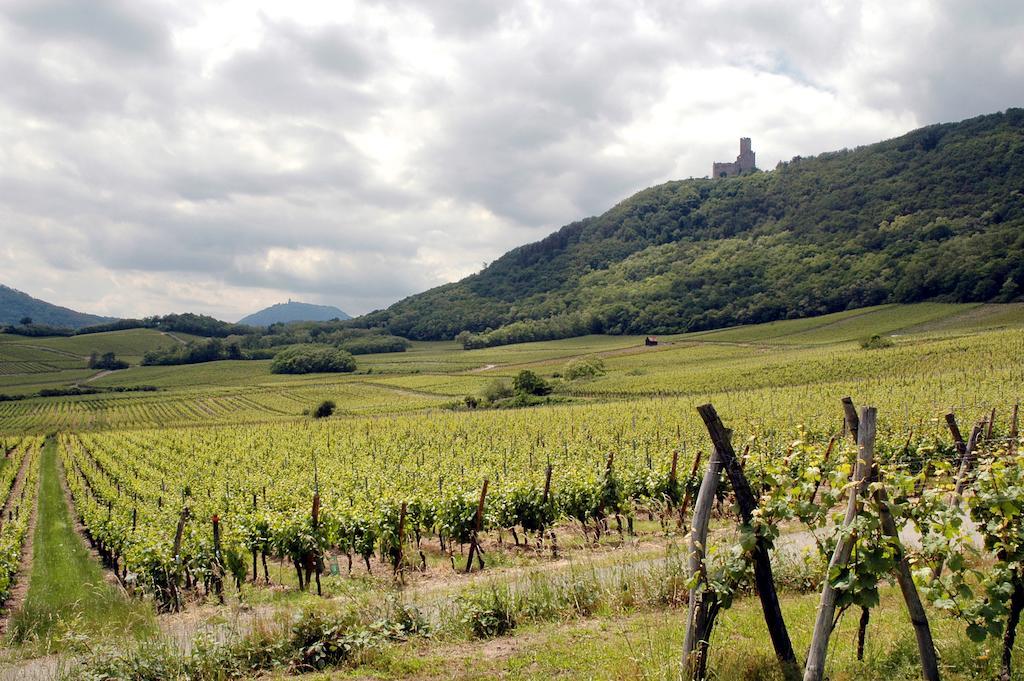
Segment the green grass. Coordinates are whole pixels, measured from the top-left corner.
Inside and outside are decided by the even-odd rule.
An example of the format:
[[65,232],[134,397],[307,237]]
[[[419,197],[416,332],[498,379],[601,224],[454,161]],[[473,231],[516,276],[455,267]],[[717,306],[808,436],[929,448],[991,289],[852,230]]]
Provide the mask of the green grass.
[[[54,428],[93,429],[168,425],[252,423],[293,420],[324,398],[338,403],[338,416],[396,414],[439,408],[468,394],[478,394],[494,379],[506,380],[527,367],[546,377],[562,372],[567,362],[581,356],[602,356],[608,374],[595,380],[563,384],[559,391],[581,402],[672,395],[711,396],[727,392],[873,382],[882,374],[910,382],[916,376],[929,376],[941,384],[952,381],[974,383],[987,372],[1012,370],[1021,347],[1019,328],[1024,326],[1024,305],[960,305],[925,303],[913,305],[888,305],[845,311],[825,316],[665,337],[658,348],[643,348],[641,337],[593,336],[465,351],[455,342],[413,342],[407,352],[358,356],[356,374],[271,375],[268,361],[225,361],[183,366],[132,367],[89,382],[90,387],[158,386],[160,392],[112,394],[0,402],[0,427],[9,432],[51,432]],[[134,330],[70,338],[34,339],[0,335],[0,393],[22,395],[81,382],[96,372],[66,367],[77,360],[65,353],[85,353],[96,344],[133,353],[172,340],[152,330]],[[893,335],[895,347],[878,351],[863,351],[857,341],[877,333]]]
[[[520,627],[507,637],[472,643],[445,644],[419,639],[391,648],[362,665],[313,678],[328,679],[449,679],[472,680],[497,678],[520,681],[565,678],[600,680],[627,679],[680,680],[680,659],[686,608],[660,608]],[[897,589],[883,589],[883,604],[873,610],[867,636],[865,660],[858,662],[855,655],[856,615],[848,612],[834,632],[826,674],[833,681],[913,681],[921,677],[914,636]],[[721,615],[712,636],[709,678],[724,681],[782,681],[782,676],[774,656],[757,597],[744,597]],[[929,619],[942,660],[942,678],[953,681],[996,678],[996,656],[967,639],[961,623],[931,610]],[[819,598],[818,593],[783,595],[782,608],[799,658],[807,649]],[[1024,644],[1014,648],[1018,668],[1024,664]],[[1019,668],[1013,679],[1024,678]]]
[[19,644],[35,644],[46,650],[60,649],[67,644],[69,635],[97,637],[130,634],[142,637],[155,632],[155,615],[147,604],[129,599],[116,588],[105,581],[103,569],[93,558],[75,531],[60,483],[56,445],[52,439],[45,444],[40,465],[40,487],[29,591],[25,604],[12,618],[8,636],[11,642]]

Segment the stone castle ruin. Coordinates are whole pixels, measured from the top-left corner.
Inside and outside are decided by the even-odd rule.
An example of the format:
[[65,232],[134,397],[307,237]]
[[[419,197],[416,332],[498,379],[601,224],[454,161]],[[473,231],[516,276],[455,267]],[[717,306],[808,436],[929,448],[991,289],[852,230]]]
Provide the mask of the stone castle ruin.
[[755,169],[755,155],[751,148],[751,138],[744,137],[740,139],[740,153],[735,162],[717,162],[713,163],[713,169],[712,178],[718,178],[733,177],[748,173]]

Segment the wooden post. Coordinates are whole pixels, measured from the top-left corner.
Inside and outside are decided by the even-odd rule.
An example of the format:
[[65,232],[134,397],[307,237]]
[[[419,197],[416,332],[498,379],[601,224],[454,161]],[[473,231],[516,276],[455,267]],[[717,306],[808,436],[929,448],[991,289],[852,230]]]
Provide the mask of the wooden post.
[[[762,606],[766,623],[776,655],[787,677],[798,676],[799,672],[797,661],[781,610],[774,582],[769,555],[770,544],[767,538],[758,535],[753,553],[755,583]],[[725,428],[713,406],[708,404],[697,407],[730,480],[743,522],[747,524],[751,523],[757,503],[749,484],[740,467]]]
[[907,607],[909,617],[914,629],[922,666],[922,675],[925,681],[939,681],[940,677],[934,644],[926,612],[921,601],[913,579],[911,569],[898,533],[898,529],[890,511],[887,493],[884,487],[878,486],[874,493],[874,497],[877,504],[882,530],[891,540],[895,548],[897,561],[896,576]]
[[702,458],[702,451],[698,450],[697,454],[692,465],[690,473],[686,480],[684,494],[680,505],[679,514],[679,526],[684,529],[686,525],[686,514],[689,506],[690,496],[690,488],[692,481],[696,475],[699,466]]
[[984,421],[980,421],[974,427],[968,442],[965,448],[958,474],[954,495],[953,503],[959,507],[963,491],[966,486],[968,476],[974,460],[974,453],[982,432]]
[[1019,403],[1015,403],[1012,408],[1011,417],[1009,436],[1008,454],[1013,455],[1016,449],[1018,436],[1018,417]]
[[[875,407],[864,407],[861,412],[857,423],[858,443],[858,455],[853,486],[850,490],[847,511],[842,528],[848,528],[854,521],[861,507],[861,498],[866,488],[872,466],[877,414]],[[828,645],[834,624],[834,616],[838,594],[826,575],[804,674],[803,681],[822,681],[824,674]],[[856,539],[853,534],[843,531],[830,561],[828,573],[847,565]],[[844,398],[844,409],[847,404]]]
[[700,680],[705,676],[709,638],[719,606],[715,592],[708,588],[704,563],[708,529],[721,469],[721,458],[714,448],[698,493],[693,516],[693,527],[690,533],[688,565],[690,578],[699,573],[702,579],[689,589],[687,626],[685,634],[682,662],[684,671],[690,678]]
[[398,545],[395,567],[396,574],[401,575],[404,573],[403,563],[404,555],[404,541],[405,527],[407,512],[407,502],[403,501],[401,505],[400,512],[397,541]]
[[189,515],[189,510],[187,506],[183,506],[176,529],[173,547],[174,573],[172,577],[169,581],[174,610],[180,611],[181,605],[177,587],[180,574],[181,562],[180,553],[184,527]]
[[959,456],[963,458],[966,452],[966,446],[956,420],[955,414],[951,412],[948,412],[945,417],[946,422],[951,434],[954,444]]
[[821,469],[821,473],[815,484],[810,500],[811,504],[815,503],[817,494],[824,478],[825,472],[825,468],[828,462],[836,441],[836,437],[832,436],[827,447],[823,460]]
[[[315,471],[315,483],[311,514],[311,519],[314,532],[318,532],[321,500],[320,499],[317,476]],[[323,569],[323,561],[318,548],[314,555],[310,556],[309,559],[311,561],[317,587],[317,592],[318,596],[322,596],[322,588],[320,576]],[[306,581],[306,588],[308,588],[309,572],[307,568]],[[316,470],[315,465],[314,461],[314,470]]]
[[991,440],[992,438],[995,420],[996,412],[995,406],[991,410],[986,430],[985,440]]
[[474,530],[469,551],[465,572],[468,573],[472,570],[472,563],[475,552],[481,568],[483,570],[483,561],[478,544],[478,535],[482,528],[484,506],[489,482],[485,477],[482,487],[476,512]]
[[220,535],[219,520],[219,516],[215,513],[212,517],[214,552],[213,579],[216,593],[220,604],[224,605],[223,584],[223,566]]
[[842,398],[841,401],[844,412],[846,427],[855,442],[858,442],[859,420],[857,411],[851,398],[848,396]]

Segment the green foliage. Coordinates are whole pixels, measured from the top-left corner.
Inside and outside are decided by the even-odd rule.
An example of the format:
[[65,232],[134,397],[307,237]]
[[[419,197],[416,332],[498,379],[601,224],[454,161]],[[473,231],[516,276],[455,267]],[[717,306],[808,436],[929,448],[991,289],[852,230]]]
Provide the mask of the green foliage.
[[10,287],[0,284],[0,329],[9,324],[14,328],[30,329],[37,328],[54,328],[71,329],[108,321],[108,318],[78,312],[42,301]]
[[329,417],[333,414],[336,408],[335,402],[331,400],[324,400],[316,407],[312,413],[313,418],[319,419]]
[[541,396],[551,393],[551,386],[543,379],[535,373],[529,370],[523,370],[518,373],[513,382],[513,387],[516,392],[521,394]]
[[226,343],[217,337],[200,341],[191,341],[183,345],[176,345],[149,351],[145,353],[142,362],[144,366],[161,365],[159,366],[202,363],[230,359],[243,359],[242,353],[237,343]]
[[122,360],[118,360],[114,352],[106,352],[101,355],[94,351],[90,356],[88,363],[88,367],[92,369],[109,370],[118,370],[128,368],[128,363]]
[[581,380],[595,378],[604,375],[606,372],[604,363],[599,357],[576,358],[567,363],[563,371],[564,377],[569,380]]
[[882,349],[891,347],[895,344],[889,337],[876,334],[860,342],[861,349]]
[[505,398],[511,397],[515,392],[508,383],[499,379],[495,379],[488,384],[482,392],[481,396],[486,403],[494,403]]
[[504,635],[516,627],[516,620],[512,595],[507,591],[501,591],[495,586],[489,590],[472,596],[466,599],[463,604],[463,622],[468,626],[474,637],[479,638],[491,638]]
[[385,325],[393,333],[415,339],[448,339],[465,330],[458,340],[470,348],[598,333],[620,334],[668,333],[815,315],[884,303],[930,300],[1007,302],[1021,299],[1024,277],[1024,109],[1011,109],[953,124],[931,126],[882,143],[782,163],[775,170],[734,179],[674,181],[642,191],[602,215],[567,225],[543,240],[510,251],[479,273],[409,298],[351,323],[367,326]]
[[356,368],[356,362],[350,353],[330,346],[313,344],[293,346],[282,350],[275,357],[270,367],[271,373],[284,374],[297,374],[335,372],[353,372]]

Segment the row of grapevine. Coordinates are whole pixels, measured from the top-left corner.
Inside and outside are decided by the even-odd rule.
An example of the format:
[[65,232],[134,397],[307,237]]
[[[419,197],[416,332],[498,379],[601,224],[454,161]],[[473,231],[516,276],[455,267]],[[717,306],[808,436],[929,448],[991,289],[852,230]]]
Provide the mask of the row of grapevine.
[[[42,438],[29,436],[13,444],[2,444],[4,460],[0,473],[0,495],[6,499],[0,507],[0,575],[0,605],[9,597],[17,573],[20,568],[22,549],[28,533],[29,524],[37,493],[39,461]],[[15,485],[21,473],[20,487]]]
[[[594,537],[604,533],[608,516],[627,522],[639,511],[665,515],[681,503],[690,471],[700,439],[693,421],[681,418],[673,401],[468,415],[464,414],[335,422],[326,424],[126,431],[61,436],[61,455],[77,509],[100,551],[134,589],[156,594],[166,607],[176,607],[175,588],[207,584],[214,573],[256,577],[262,559],[275,555],[292,561],[302,584],[322,568],[322,555],[332,551],[369,565],[372,556],[391,563],[411,563],[418,541],[428,536],[446,549],[473,541],[474,532],[502,528],[537,536],[554,522],[569,520]],[[787,431],[783,423],[748,418],[748,469],[756,479],[770,475],[769,464],[781,458],[806,467],[821,463],[794,455],[805,448],[819,457],[824,443],[842,426],[835,416]],[[920,458],[952,453],[952,446],[943,443],[938,421],[919,417],[912,443],[902,431],[887,435],[891,447]],[[490,491],[477,528],[476,509],[483,479],[490,481]],[[222,547],[213,547],[211,519],[218,516]],[[314,495],[319,497],[319,518],[314,523],[311,513]],[[548,465],[552,471],[550,487],[544,483]],[[673,467],[673,448],[683,452]]]

